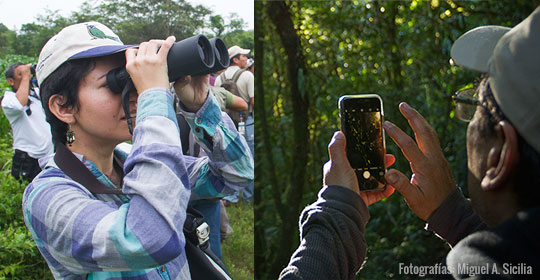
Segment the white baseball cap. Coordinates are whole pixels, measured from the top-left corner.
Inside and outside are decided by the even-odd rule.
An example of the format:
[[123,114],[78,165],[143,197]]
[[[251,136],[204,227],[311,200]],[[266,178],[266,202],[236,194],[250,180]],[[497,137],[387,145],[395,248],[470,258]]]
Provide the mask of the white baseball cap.
[[536,151],[540,152],[540,6],[535,11],[519,24],[512,28],[497,26],[482,26],[469,31],[458,38],[451,49],[451,56],[456,63],[462,66],[479,72],[488,73],[488,82],[498,105],[504,114],[516,128],[519,133]]
[[48,41],[41,51],[36,69],[36,74],[39,85],[52,73],[66,61],[74,59],[105,56],[119,52],[136,45],[124,45],[116,34],[103,24],[96,22],[85,22],[66,27]]
[[236,45],[234,46],[233,46],[228,49],[229,57],[229,58],[233,58],[235,56],[239,54],[243,54],[245,55],[249,53],[251,51],[248,49],[243,49]]

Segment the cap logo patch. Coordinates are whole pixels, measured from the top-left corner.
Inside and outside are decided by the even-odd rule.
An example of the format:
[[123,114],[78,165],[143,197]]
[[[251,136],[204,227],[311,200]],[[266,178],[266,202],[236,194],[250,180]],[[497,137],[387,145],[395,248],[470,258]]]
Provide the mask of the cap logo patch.
[[118,42],[121,43],[120,39],[118,37],[110,36],[107,35],[102,31],[95,26],[96,25],[87,24],[86,26],[89,34],[95,39],[110,39]]

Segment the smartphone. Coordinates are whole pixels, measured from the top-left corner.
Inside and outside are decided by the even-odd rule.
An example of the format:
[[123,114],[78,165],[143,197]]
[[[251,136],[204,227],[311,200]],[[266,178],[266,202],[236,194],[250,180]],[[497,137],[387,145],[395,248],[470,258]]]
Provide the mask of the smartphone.
[[346,151],[348,159],[357,176],[360,191],[381,191],[385,189],[386,184],[384,177],[386,172],[385,161],[385,138],[382,124],[384,120],[383,103],[381,98],[376,94],[361,94],[357,95],[345,95],[340,97],[338,103],[341,125],[341,130],[344,134],[346,138]]

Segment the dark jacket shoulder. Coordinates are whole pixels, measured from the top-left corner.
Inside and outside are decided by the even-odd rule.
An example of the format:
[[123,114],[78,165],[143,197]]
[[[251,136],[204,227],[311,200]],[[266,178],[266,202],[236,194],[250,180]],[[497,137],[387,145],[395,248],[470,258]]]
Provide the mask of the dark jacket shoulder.
[[533,279],[535,275],[540,275],[540,235],[540,207],[526,209],[494,228],[488,229],[476,232],[468,236],[459,242],[448,255],[447,262],[449,268],[453,270],[455,279]]

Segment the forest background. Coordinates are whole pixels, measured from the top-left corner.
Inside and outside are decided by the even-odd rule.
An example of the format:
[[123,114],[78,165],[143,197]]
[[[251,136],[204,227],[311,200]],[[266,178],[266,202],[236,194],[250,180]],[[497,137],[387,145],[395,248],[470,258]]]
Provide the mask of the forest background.
[[[10,89],[5,77],[5,69],[13,62],[36,63],[41,49],[48,39],[58,32],[64,27],[75,23],[89,21],[98,21],[110,27],[122,40],[125,44],[135,44],[152,39],[165,38],[169,35],[174,35],[179,40],[201,33],[210,38],[220,36],[228,46],[238,45],[250,49],[254,48],[253,30],[247,30],[245,21],[237,14],[226,16],[216,14],[203,5],[193,5],[184,0],[108,0],[88,1],[83,3],[79,9],[66,16],[59,15],[57,11],[45,10],[31,23],[23,24],[19,30],[11,30],[0,22],[0,82],[1,94]],[[22,196],[26,183],[21,184],[10,175],[12,151],[12,136],[9,123],[4,114],[0,112],[0,279],[52,279],[52,275],[25,226],[23,221],[21,205]],[[223,245],[223,259],[234,279],[253,279],[254,270],[253,251],[253,207],[249,204],[244,204],[229,208],[229,218],[235,231]],[[12,11],[18,13],[24,11]]]
[[[531,13],[540,2],[527,0],[507,1],[468,1],[446,0],[416,1],[255,1],[256,100],[255,107],[256,128],[255,247],[256,279],[276,279],[298,245],[298,217],[303,207],[316,200],[316,195],[322,184],[322,166],[328,159],[327,146],[334,131],[339,130],[337,102],[340,95],[363,93],[378,93],[384,101],[385,117],[412,135],[411,129],[397,109],[400,102],[405,101],[422,113],[438,133],[442,149],[451,166],[457,184],[466,194],[467,160],[465,136],[467,124],[457,120],[451,97],[458,89],[472,86],[481,75],[456,66],[450,58],[450,47],[460,35],[477,26],[492,24],[513,27]],[[418,265],[432,265],[443,261],[449,249],[445,243],[424,229],[424,223],[409,210],[401,195],[397,193],[369,208],[371,218],[367,225],[365,238],[369,247],[366,262],[356,279],[415,279],[419,276],[399,275],[399,263]],[[396,156],[397,162],[392,167],[411,175],[409,165],[393,141],[387,138],[387,152]]]

